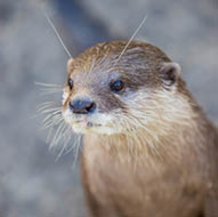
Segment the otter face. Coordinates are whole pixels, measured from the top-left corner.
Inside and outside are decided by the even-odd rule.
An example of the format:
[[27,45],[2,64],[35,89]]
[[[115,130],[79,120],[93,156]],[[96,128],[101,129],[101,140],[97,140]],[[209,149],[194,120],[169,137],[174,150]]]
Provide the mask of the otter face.
[[176,85],[178,78],[178,73],[179,69],[177,65],[171,62],[165,54],[157,48],[148,44],[136,42],[132,42],[123,55],[119,56],[125,46],[126,42],[112,42],[98,45],[86,51],[76,58],[68,60],[68,78],[63,95],[63,116],[66,122],[71,125],[74,131],[80,133],[119,134],[133,132],[136,128],[148,126],[154,119],[154,114],[160,116],[157,110],[163,108],[158,108],[158,93],[162,91],[170,92]]

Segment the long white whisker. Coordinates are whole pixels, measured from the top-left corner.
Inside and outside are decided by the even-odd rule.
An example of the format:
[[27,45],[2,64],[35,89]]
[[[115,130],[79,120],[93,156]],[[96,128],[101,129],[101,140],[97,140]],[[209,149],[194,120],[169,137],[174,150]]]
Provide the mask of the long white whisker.
[[56,108],[44,108],[38,111],[41,112],[42,114],[51,113],[49,112],[54,112],[61,113],[60,109]]
[[45,108],[45,109],[50,108],[55,108],[60,109],[61,108],[59,104],[57,107],[57,103],[56,103],[52,101],[48,101],[50,102],[46,102],[41,104],[36,107],[37,111],[39,112]]
[[[64,154],[69,152],[65,152],[67,149],[68,144],[71,138],[72,138],[72,134],[71,129],[69,133],[69,129],[67,125],[65,124],[64,128],[63,129],[63,134],[61,135],[64,140],[64,142],[63,146],[56,159],[57,160]],[[70,150],[70,151],[74,149],[74,144],[72,144]]]
[[80,151],[81,143],[81,139],[82,137],[83,136],[79,135],[77,140],[75,154],[74,153],[75,158],[74,159],[73,168],[77,167],[76,166],[76,162],[77,162]]
[[59,123],[61,121],[63,121],[62,117],[57,117],[55,118],[51,116],[47,119],[49,120],[44,121],[43,124],[42,130],[49,128],[53,126],[56,126],[58,122]]
[[[46,139],[46,143],[50,143],[51,139],[54,129],[51,127],[48,132],[47,138]],[[50,145],[50,147],[51,147],[51,146]]]
[[53,137],[53,138],[51,142],[51,146],[53,146],[57,144],[58,140],[60,135],[59,134],[62,128],[62,126],[63,128],[65,123],[63,122],[61,123],[59,123],[58,127],[54,136]]
[[[68,145],[69,140],[66,140],[68,141],[64,143],[62,148],[61,149],[56,159],[57,160],[63,155],[66,149],[66,148]],[[72,150],[74,148],[73,144],[72,146]],[[71,137],[70,135],[69,139]]]
[[54,88],[52,87],[57,88],[62,88],[63,86],[59,84],[55,84],[51,83],[39,82],[38,81],[34,82],[35,85],[43,87],[46,87],[51,88],[49,87]]
[[61,112],[58,108],[57,110],[52,111],[54,112],[49,112],[49,114],[48,115],[44,117],[43,122],[43,123],[47,121],[49,119],[57,117],[61,117],[62,118]]
[[37,108],[37,112],[44,114],[44,113],[48,113],[49,112],[50,113],[52,111],[61,111],[61,107],[59,106],[60,107],[55,107],[55,105],[51,105],[47,104],[49,105],[42,105]]
[[64,43],[58,31],[57,30],[56,26],[54,24],[46,12],[45,10],[44,13],[44,14],[49,24],[53,30],[57,37],[60,43],[69,57],[70,58],[72,58],[72,55],[71,54]]
[[125,46],[121,53],[116,62],[118,62],[125,52],[129,46],[130,44],[134,39],[138,33],[141,29],[148,17],[148,15],[146,14],[141,22],[131,37],[128,42]]
[[58,90],[52,89],[54,90],[49,89],[51,90],[47,89],[43,88],[45,89],[40,89],[41,92],[40,93],[41,96],[45,96],[50,95],[57,94],[62,92],[62,90]]

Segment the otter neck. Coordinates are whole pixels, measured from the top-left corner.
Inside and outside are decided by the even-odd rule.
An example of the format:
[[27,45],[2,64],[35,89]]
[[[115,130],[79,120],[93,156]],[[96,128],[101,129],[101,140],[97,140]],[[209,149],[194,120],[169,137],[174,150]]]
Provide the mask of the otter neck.
[[[193,153],[197,153],[201,148],[197,146],[189,146],[194,138],[194,136],[196,141],[196,135],[201,141],[200,132],[194,130],[198,129],[192,125],[188,126],[176,126],[174,125],[172,129],[168,131],[170,133],[160,135],[156,134],[150,135],[146,131],[142,129],[130,134],[101,135],[95,134],[89,134],[85,135],[85,148],[89,149],[90,154],[94,153],[95,156],[99,155],[103,156],[106,155],[112,158],[118,162],[129,162],[131,163],[136,161],[142,164],[148,164],[150,165],[164,162],[167,163],[184,163],[184,159],[189,154],[186,152],[193,148]],[[175,133],[176,132],[177,137],[175,140]]]

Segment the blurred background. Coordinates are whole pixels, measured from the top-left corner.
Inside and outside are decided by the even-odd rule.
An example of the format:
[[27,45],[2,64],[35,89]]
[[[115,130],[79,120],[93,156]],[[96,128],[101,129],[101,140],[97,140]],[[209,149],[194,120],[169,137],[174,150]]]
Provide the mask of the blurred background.
[[[57,154],[50,151],[46,142],[46,130],[41,130],[41,119],[36,117],[36,107],[44,101],[39,89],[33,82],[43,82],[61,84],[66,80],[66,62],[68,57],[61,46],[43,14],[45,10],[56,25],[68,48],[74,56],[88,47],[98,42],[107,41],[115,39],[129,39],[143,18],[147,13],[148,19],[136,38],[150,42],[162,48],[171,58],[182,66],[184,76],[190,89],[213,121],[218,122],[218,102],[217,98],[218,84],[218,0],[212,0],[103,0],[56,0],[52,1],[22,0],[0,0],[0,217],[86,217],[86,210],[80,180],[79,169],[72,166],[74,158],[72,152],[56,160]],[[62,96],[57,95],[57,100]]]

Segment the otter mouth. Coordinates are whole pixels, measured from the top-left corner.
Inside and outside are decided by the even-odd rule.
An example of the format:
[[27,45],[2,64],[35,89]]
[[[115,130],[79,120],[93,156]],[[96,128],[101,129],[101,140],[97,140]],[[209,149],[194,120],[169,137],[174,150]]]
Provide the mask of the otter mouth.
[[63,116],[66,122],[66,123],[70,125],[74,133],[85,134],[93,133],[100,134],[108,134],[106,135],[116,134],[120,132],[114,125],[108,115],[101,114],[85,115],[72,115],[72,113],[68,110],[67,110],[63,112]]
[[84,121],[78,120],[80,121],[75,121],[71,124],[75,125],[85,128],[90,129],[88,128],[97,127],[102,127],[102,124],[96,123],[94,123],[90,121]]
[[75,133],[90,134],[88,133],[105,134],[110,135],[116,133],[116,129],[113,128],[108,126],[104,126],[103,124],[91,122],[92,121],[76,121],[72,123],[71,124],[72,128]]
[[84,133],[82,134],[91,133],[100,133],[108,127],[105,126],[101,123],[97,123],[97,122],[93,120],[89,120],[89,118],[78,118],[80,119],[75,119],[68,122],[71,126],[74,132],[79,133]]
[[69,124],[71,125],[72,129],[75,133],[90,134],[88,133],[103,134],[108,135],[117,134],[118,132],[118,130],[112,127],[105,125],[104,125],[100,123],[96,123],[91,121],[87,121],[83,120],[84,121],[79,120],[81,121],[73,121],[70,123]]

